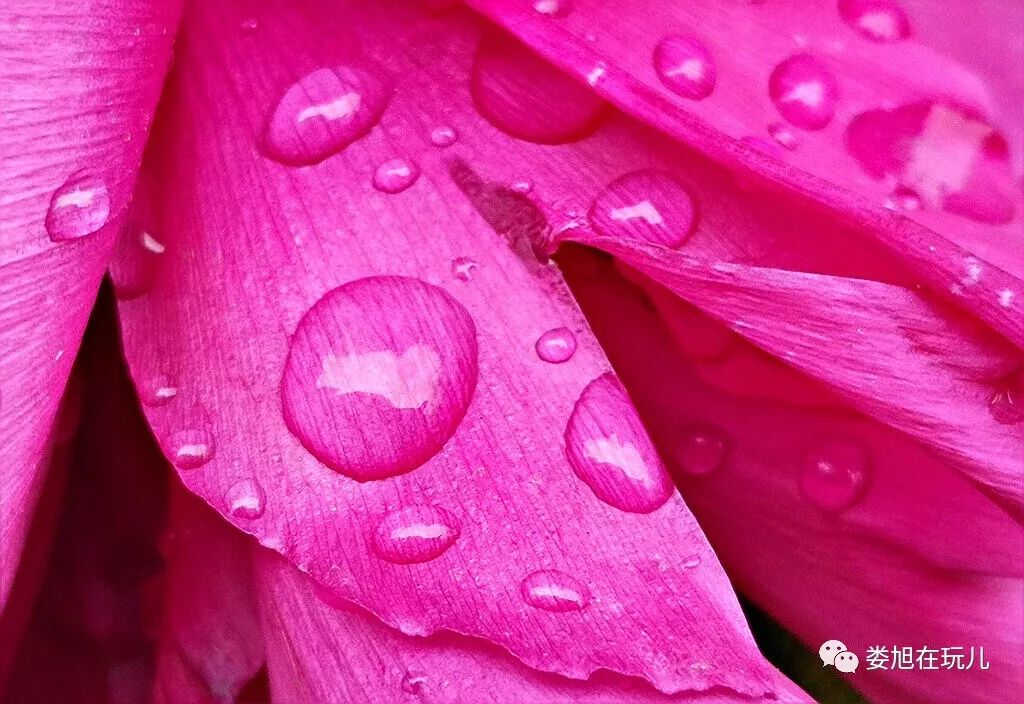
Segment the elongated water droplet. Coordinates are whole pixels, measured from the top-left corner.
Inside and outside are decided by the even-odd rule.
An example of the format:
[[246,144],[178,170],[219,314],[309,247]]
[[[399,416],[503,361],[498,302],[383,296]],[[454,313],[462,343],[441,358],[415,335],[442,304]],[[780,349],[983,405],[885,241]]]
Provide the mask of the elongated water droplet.
[[110,213],[110,202],[106,184],[97,176],[81,170],[73,175],[53,193],[45,219],[45,227],[51,241],[58,242],[76,239],[96,232],[106,224]]
[[183,429],[172,434],[168,441],[167,449],[173,463],[178,468],[184,470],[196,469],[204,465],[213,457],[215,450],[214,440],[211,433],[202,429]]
[[577,341],[572,331],[564,327],[559,327],[545,332],[538,339],[535,346],[536,352],[539,358],[546,362],[557,364],[563,363],[571,359],[577,349]]
[[910,34],[910,24],[906,13],[895,0],[839,0],[838,9],[844,20],[862,36],[877,42],[889,42],[907,38]]
[[664,466],[651,441],[621,382],[610,371],[592,381],[581,394],[568,421],[564,436],[567,456],[573,470],[590,488],[599,499],[621,510],[636,513],[649,513],[661,507],[672,495],[673,487]]
[[425,562],[434,559],[450,548],[460,535],[460,523],[451,513],[437,506],[420,505],[407,507],[387,515],[379,524],[373,538],[373,548],[377,555],[383,559],[396,564],[408,564]]
[[441,148],[445,148],[454,145],[458,138],[457,132],[452,127],[446,126],[438,126],[431,131],[430,140],[433,145]]
[[286,425],[308,451],[330,468],[359,481],[380,479],[412,470],[436,454],[449,439],[467,410],[478,377],[478,352],[475,326],[467,310],[444,290],[413,278],[380,275],[351,282],[328,292],[302,316],[291,343],[281,385],[282,403]]
[[406,190],[416,181],[420,173],[419,167],[415,163],[403,158],[393,158],[383,163],[376,169],[373,179],[373,184],[376,189],[385,193],[394,194]]
[[686,188],[672,175],[665,171],[647,169],[626,174],[612,182],[595,198],[588,215],[592,227],[602,235],[644,241],[677,248],[689,238],[697,224],[697,210]]
[[714,89],[717,77],[715,62],[710,52],[700,40],[690,36],[671,35],[661,40],[654,51],[654,66],[659,79],[672,91],[684,97],[695,100],[700,100],[709,97]]
[[572,4],[571,0],[534,0],[533,5],[534,10],[539,13],[551,17],[563,17],[569,14],[572,8]]
[[121,300],[131,300],[146,293],[154,283],[166,250],[165,245],[154,235],[148,231],[129,223],[118,239],[108,270],[112,280],[117,298]]
[[776,66],[769,79],[769,94],[779,114],[792,125],[807,130],[819,130],[828,125],[834,115],[839,97],[838,83],[832,73],[821,60],[808,54],[798,54],[787,59]]
[[871,459],[866,449],[860,443],[843,439],[821,440],[805,454],[802,462],[800,474],[800,487],[806,498],[821,509],[830,512],[837,513],[849,508],[861,498],[867,489],[871,467]]
[[232,485],[225,494],[225,501],[232,516],[239,518],[253,520],[263,515],[266,498],[263,490],[259,483],[252,479],[243,479]]
[[321,68],[306,76],[286,91],[271,115],[263,135],[262,149],[271,158],[288,165],[309,165],[317,163],[338,152],[369,131],[379,120],[391,97],[391,86],[376,73],[366,69],[349,66],[338,66],[333,68]]
[[707,424],[694,424],[683,429],[675,446],[675,458],[680,470],[691,476],[706,476],[720,469],[724,462],[729,449],[728,437],[722,430]]
[[563,572],[556,570],[540,570],[530,574],[521,582],[521,593],[524,600],[533,607],[554,612],[562,612],[579,611],[587,607],[591,599],[590,591],[577,579]]
[[1002,424],[1009,425],[1024,422],[1024,370],[1012,375],[1002,384],[997,392],[992,396],[988,408],[993,419]]

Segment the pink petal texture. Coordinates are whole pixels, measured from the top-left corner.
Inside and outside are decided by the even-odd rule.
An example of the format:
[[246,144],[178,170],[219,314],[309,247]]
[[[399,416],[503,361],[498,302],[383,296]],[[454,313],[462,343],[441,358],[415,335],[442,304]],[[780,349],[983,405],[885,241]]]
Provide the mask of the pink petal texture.
[[[828,207],[900,256],[917,278],[941,296],[967,307],[1019,345],[1023,342],[1024,238],[1021,233],[1022,193],[1020,186],[1024,83],[1015,67],[1024,57],[1018,37],[1024,18],[1020,3],[994,2],[972,10],[919,1],[813,3],[797,2],[609,2],[582,0],[560,16],[537,11],[532,3],[515,0],[468,0],[468,5],[483,12],[559,66],[591,84],[600,96],[716,159],[754,173]],[[664,42],[682,36],[690,48],[666,59]],[[707,96],[706,80],[715,82]]]
[[[597,173],[585,172],[597,143],[559,146],[562,163],[551,162],[552,148],[507,137],[472,110],[476,98],[511,121],[517,102],[495,98],[510,91],[539,90],[526,105],[551,107],[550,95],[506,66],[486,80],[494,92],[473,93],[470,75],[482,26],[465,12],[432,19],[403,4],[196,3],[188,6],[175,64],[156,128],[140,215],[166,250],[145,294],[122,297],[120,308],[126,356],[152,428],[185,484],[237,526],[280,553],[336,596],[348,599],[409,636],[446,630],[482,638],[505,648],[530,667],[583,679],[601,668],[647,680],[665,693],[716,690],[757,698],[779,692],[778,675],[758,654],[727,580],[693,518],[668,483],[627,395],[614,377],[555,270],[532,259],[530,237],[543,231],[544,213],[524,196],[520,178],[611,180],[611,172],[636,159],[629,140],[647,130],[622,120],[602,140],[614,158]],[[554,364],[536,352],[539,338],[557,327],[569,330],[575,347],[569,359]],[[387,90],[392,93],[378,123],[366,133],[363,109]],[[311,96],[306,108],[294,103],[297,83]],[[531,135],[556,123],[531,121]],[[598,122],[579,121],[574,129],[596,130]],[[295,129],[286,130],[281,117],[294,114]]]
[[[576,252],[562,255],[569,278],[594,327],[635,398],[668,465],[738,586],[813,647],[836,638],[861,657],[861,667],[846,679],[872,702],[933,703],[1017,701],[1024,685],[1017,663],[1022,646],[1024,540],[1020,526],[958,473],[906,437],[844,406],[823,413],[783,397],[751,399],[702,380],[700,370],[705,361],[691,357],[675,340],[686,330],[691,338],[703,334],[699,325],[669,327],[643,291],[615,276],[613,267]],[[864,655],[871,646],[958,647],[983,646],[990,668],[966,670],[867,670]],[[769,368],[750,368],[740,382],[768,386]],[[799,340],[801,326],[775,321]],[[737,339],[727,356],[750,344]]]
[[7,597],[32,511],[43,483],[40,475],[48,434],[101,276],[127,206],[144,140],[168,59],[177,13],[176,2],[133,0],[77,3],[73,9],[24,0],[11,0],[0,9],[0,94],[4,95],[0,121],[0,183],[4,184],[0,207],[0,367],[3,375],[0,402],[0,567],[0,609]]

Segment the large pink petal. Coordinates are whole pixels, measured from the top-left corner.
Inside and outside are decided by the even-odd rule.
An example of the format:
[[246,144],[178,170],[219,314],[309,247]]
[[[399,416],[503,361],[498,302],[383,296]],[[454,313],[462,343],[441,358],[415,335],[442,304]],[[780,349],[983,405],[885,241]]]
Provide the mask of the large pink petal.
[[133,188],[134,176],[169,55],[177,13],[176,2],[133,0],[83,2],[70,7],[14,0],[0,10],[4,36],[0,46],[0,89],[5,107],[0,112],[0,181],[3,185],[0,218],[0,361],[3,377],[0,404],[0,487],[0,607],[5,600],[41,483],[38,472],[52,421],[99,283]]
[[[760,659],[726,580],[692,517],[664,480],[662,465],[556,272],[509,246],[509,240],[544,229],[543,214],[521,194],[489,183],[503,171],[507,184],[526,165],[532,178],[583,176],[594,185],[636,158],[629,141],[644,131],[621,120],[595,141],[558,150],[566,164],[551,162],[552,148],[509,139],[472,112],[469,75],[480,24],[464,13],[429,21],[409,7],[272,2],[254,10],[240,3],[196,3],[189,10],[152,154],[153,191],[140,193],[138,218],[167,249],[144,294],[124,295],[121,308],[126,354],[150,422],[186,485],[229,519],[327,586],[410,635],[445,629],[487,638],[534,667],[582,678],[601,668],[646,678],[665,692],[725,688],[755,697],[774,690],[777,674]],[[487,43],[478,58],[476,98],[507,115],[530,85],[505,80],[516,67]],[[534,346],[543,332],[566,327],[577,345],[569,362],[543,361]],[[522,132],[539,141],[575,142],[584,135],[532,114]],[[600,103],[564,117],[583,132],[596,128]],[[531,110],[551,105],[542,93],[526,101]],[[595,158],[604,144],[614,160]]]

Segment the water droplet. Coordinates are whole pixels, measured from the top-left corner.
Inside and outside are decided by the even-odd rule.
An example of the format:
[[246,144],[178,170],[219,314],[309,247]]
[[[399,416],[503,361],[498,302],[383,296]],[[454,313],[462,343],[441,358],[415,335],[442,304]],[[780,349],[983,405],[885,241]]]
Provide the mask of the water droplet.
[[706,476],[721,468],[729,451],[729,439],[722,430],[707,424],[694,424],[683,429],[674,448],[674,457],[681,471],[692,476]]
[[167,446],[168,452],[174,465],[180,469],[185,470],[195,469],[204,465],[214,456],[215,448],[213,436],[207,431],[202,429],[185,429],[174,432],[169,439]]
[[653,169],[647,169],[626,174],[609,184],[595,199],[588,214],[591,226],[602,235],[649,242],[670,247],[679,247],[690,237],[697,224],[697,209],[686,188],[670,173]]
[[110,213],[110,202],[106,185],[99,177],[81,170],[73,175],[53,193],[45,219],[45,227],[51,241],[60,242],[80,238],[96,232],[106,224]]
[[904,186],[898,186],[891,194],[885,202],[885,206],[890,209],[908,211],[912,212],[921,210],[922,206],[922,201],[915,191]]
[[143,294],[151,288],[160,267],[161,261],[166,249],[165,245],[149,232],[138,227],[130,221],[118,239],[108,268],[117,298],[121,300],[130,300]]
[[232,485],[225,494],[225,501],[231,515],[235,517],[249,520],[258,518],[263,515],[266,498],[262,487],[254,479],[243,479]]
[[571,359],[577,349],[577,341],[572,331],[564,327],[559,327],[547,331],[538,338],[535,347],[538,357],[544,361],[555,364],[563,363]]
[[695,555],[688,558],[684,561],[682,565],[684,569],[693,569],[699,566],[702,561],[700,555]]
[[404,692],[417,695],[421,693],[425,684],[428,680],[427,676],[423,673],[419,671],[409,671],[404,674],[401,684],[401,687]]
[[509,187],[512,191],[522,194],[528,194],[532,192],[534,185],[531,180],[520,180],[512,183]]
[[799,483],[804,496],[814,504],[825,511],[837,513],[849,508],[861,498],[866,490],[871,469],[871,459],[866,449],[857,442],[840,439],[821,440],[806,453],[802,461]]
[[585,85],[555,68],[511,37],[494,33],[482,39],[472,70],[471,93],[477,109],[485,119],[500,130],[514,137],[541,144],[560,144],[579,140],[593,132],[604,113],[604,103]]
[[700,100],[712,95],[716,82],[716,67],[711,53],[701,41],[693,37],[671,35],[661,40],[654,51],[654,66],[659,79],[672,91],[684,97],[695,100]]
[[262,150],[271,158],[288,165],[309,165],[317,163],[340,151],[370,130],[379,120],[391,97],[391,87],[376,73],[366,69],[349,66],[339,66],[332,68],[321,68],[306,76],[287,90],[275,108],[267,124],[262,141]]
[[383,559],[396,564],[408,564],[426,562],[439,556],[451,547],[460,535],[460,523],[451,513],[437,506],[410,506],[388,514],[379,524],[373,538],[374,552]]
[[879,42],[889,42],[907,38],[910,34],[910,24],[907,15],[900,5],[892,0],[839,0],[838,7],[839,13],[848,24],[864,37]]
[[580,581],[563,572],[556,570],[538,570],[529,575],[521,582],[521,594],[526,603],[536,608],[554,612],[579,611],[587,607],[591,598],[589,591]]
[[477,382],[478,354],[475,325],[466,309],[443,289],[409,277],[379,276],[352,281],[327,293],[304,314],[292,338],[281,385],[282,403],[286,425],[307,450],[332,469],[360,481],[380,479],[408,472],[431,458],[447,442],[465,414]]
[[140,396],[142,401],[145,405],[154,407],[164,405],[177,397],[178,391],[177,385],[167,375],[157,374],[145,384],[140,386]]
[[1024,422],[1024,370],[1015,373],[1002,383],[1000,388],[992,397],[989,404],[989,410],[994,420],[1002,424],[1009,425]]
[[416,181],[420,173],[419,167],[414,163],[402,158],[393,158],[383,163],[376,169],[373,179],[373,184],[376,189],[384,193],[393,194],[406,190]]
[[259,25],[258,21],[254,18],[248,18],[241,21],[240,26],[241,31],[248,34],[254,32],[258,29]]
[[534,0],[533,5],[534,10],[538,13],[552,17],[563,17],[569,14],[572,8],[571,0]]
[[776,66],[769,79],[769,94],[778,112],[787,122],[802,129],[817,130],[824,128],[831,120],[834,114],[839,96],[838,84],[833,74],[822,61],[808,54],[797,54],[785,60]]
[[430,139],[432,144],[438,147],[445,148],[455,144],[458,138],[456,131],[452,128],[448,126],[437,126],[431,132]]
[[625,389],[615,375],[609,372],[597,378],[586,387],[577,401],[567,424],[564,436],[567,457],[573,470],[590,488],[599,499],[621,510],[636,513],[649,513],[661,507],[673,493],[673,485]]
[[795,150],[799,143],[798,138],[790,128],[782,123],[777,122],[769,125],[767,129],[768,134],[774,139],[777,144],[788,150]]
[[467,257],[457,257],[452,261],[451,266],[452,275],[460,281],[467,282],[471,280],[473,271],[478,267],[478,263],[474,259]]

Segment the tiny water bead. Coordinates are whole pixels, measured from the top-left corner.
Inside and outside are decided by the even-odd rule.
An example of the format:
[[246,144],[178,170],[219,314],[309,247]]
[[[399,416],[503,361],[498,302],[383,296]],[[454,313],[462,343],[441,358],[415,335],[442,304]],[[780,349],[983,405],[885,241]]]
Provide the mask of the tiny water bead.
[[865,447],[856,441],[845,439],[825,439],[817,442],[804,456],[800,467],[799,484],[802,492],[809,501],[824,511],[838,513],[854,505],[866,492],[870,476],[872,461]]
[[685,186],[670,173],[654,169],[646,169],[629,173],[616,179],[597,195],[590,208],[588,215],[591,226],[600,234],[612,237],[643,241],[670,247],[679,247],[690,237],[697,224],[697,208]]
[[586,387],[577,401],[568,421],[564,436],[567,458],[575,474],[604,502],[621,510],[636,513],[649,513],[661,507],[673,494],[673,485],[625,389],[615,375],[609,372],[594,380]]
[[769,79],[769,95],[779,114],[792,125],[807,130],[820,130],[829,124],[835,112],[839,97],[838,84],[833,74],[821,60],[809,54],[797,54],[785,60],[776,66]]
[[922,202],[919,196],[914,190],[904,186],[897,186],[885,201],[885,207],[894,210],[899,210],[911,212],[922,210]]
[[457,132],[451,127],[447,126],[438,126],[431,131],[430,140],[433,145],[441,148],[445,148],[454,145],[458,138]]
[[876,42],[890,42],[907,38],[911,32],[908,16],[901,6],[893,0],[839,0],[838,9],[841,16],[850,26],[863,36]]
[[458,257],[452,260],[451,267],[452,275],[457,279],[463,282],[469,282],[472,277],[472,272],[479,266],[477,261],[469,257]]
[[782,123],[776,122],[771,124],[767,127],[767,131],[776,144],[790,151],[795,150],[799,144],[799,139],[793,131],[786,125]]
[[81,171],[73,175],[52,194],[48,210],[45,217],[45,228],[51,241],[60,242],[80,238],[96,232],[106,224],[110,213],[110,201],[106,185],[97,175]]
[[551,17],[563,17],[569,14],[572,8],[572,0],[534,0],[533,5],[534,10],[539,13]]
[[354,281],[329,291],[304,314],[292,338],[280,387],[285,423],[304,447],[329,468],[359,481],[377,480],[411,471],[435,455],[450,438],[466,412],[478,378],[478,351],[475,325],[467,310],[443,289],[411,277],[375,276]]
[[554,364],[561,364],[571,359],[577,348],[576,336],[566,327],[559,327],[547,331],[540,336],[535,345],[535,349],[538,356],[543,361]]
[[158,374],[151,378],[144,384],[140,384],[140,399],[146,406],[156,407],[164,405],[176,398],[178,393],[178,386],[166,375]]
[[341,150],[364,135],[378,122],[391,97],[392,87],[376,71],[352,66],[338,66],[331,68],[321,68],[304,77],[286,91],[273,111],[263,134],[262,149],[271,158],[287,165],[309,165],[318,163]]
[[461,528],[459,521],[449,512],[437,506],[421,505],[407,507],[389,514],[379,524],[373,536],[373,548],[375,553],[384,560],[397,564],[409,564],[426,562],[439,556],[451,547],[459,537]]
[[170,437],[167,444],[167,450],[174,465],[181,470],[189,470],[198,468],[206,464],[214,456],[215,448],[213,436],[209,431],[202,429],[185,429],[174,432]]
[[681,430],[674,448],[674,457],[680,470],[688,475],[698,477],[706,476],[715,472],[722,467],[729,450],[729,441],[724,431],[709,424],[693,424]]
[[587,607],[591,599],[590,591],[577,579],[563,572],[556,570],[539,570],[528,575],[521,583],[521,595],[526,603],[536,608],[553,612],[562,612],[581,611]]
[[671,35],[661,40],[654,50],[654,66],[659,79],[672,91],[684,97],[695,100],[701,100],[711,95],[715,87],[717,76],[715,63],[710,52],[702,42],[694,37]]
[[231,515],[237,518],[252,520],[263,516],[266,499],[265,494],[260,484],[252,479],[242,479],[231,486],[225,494],[225,502]]
[[373,182],[374,187],[379,191],[390,194],[395,194],[403,191],[410,187],[418,178],[420,173],[419,167],[415,163],[403,158],[393,158],[381,164],[374,173]]

